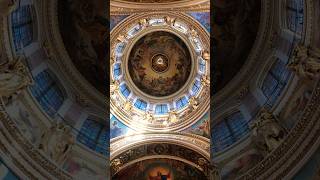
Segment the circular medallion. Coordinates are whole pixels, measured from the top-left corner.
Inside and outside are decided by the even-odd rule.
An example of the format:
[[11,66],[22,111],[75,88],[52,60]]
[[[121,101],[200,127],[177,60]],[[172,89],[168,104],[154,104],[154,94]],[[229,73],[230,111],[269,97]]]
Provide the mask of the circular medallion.
[[164,72],[168,69],[169,65],[169,61],[168,59],[165,55],[161,54],[157,54],[153,56],[152,60],[151,64],[152,62],[152,68],[155,72],[159,73],[163,73]]
[[180,90],[186,83],[191,73],[191,68],[192,64],[191,55],[187,46],[182,39],[172,33],[164,31],[156,31],[147,34],[139,39],[133,46],[129,55],[128,66],[130,76],[134,84],[143,92],[151,96],[160,97],[168,96]]

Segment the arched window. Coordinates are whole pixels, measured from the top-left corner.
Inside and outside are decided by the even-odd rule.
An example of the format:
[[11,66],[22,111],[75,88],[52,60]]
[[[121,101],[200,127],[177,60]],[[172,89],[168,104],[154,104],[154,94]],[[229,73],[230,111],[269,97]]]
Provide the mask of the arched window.
[[141,110],[145,111],[147,107],[147,102],[144,101],[140,99],[137,99],[134,105],[135,107]]
[[22,6],[20,7],[11,14],[12,29],[13,39],[14,45],[16,50],[18,50],[30,44],[33,40],[33,16],[32,18],[33,12],[32,14],[33,7],[30,5],[25,5],[27,6]]
[[30,88],[31,92],[36,99],[49,116],[53,117],[62,105],[65,99],[63,91],[57,83],[56,80],[51,73],[47,70],[44,71],[40,73],[34,78],[35,84]]
[[168,108],[167,104],[159,104],[161,105],[157,105],[155,108],[155,113],[158,114],[162,115],[168,113]]
[[77,136],[77,141],[83,144],[89,148],[93,150],[102,154],[107,155],[107,151],[109,139],[109,132],[107,126],[101,122],[96,121],[92,118],[87,118],[89,119],[86,119],[82,126],[78,135]]
[[185,96],[182,97],[176,101],[176,107],[177,109],[181,109],[187,105],[188,103],[188,98]]
[[261,88],[263,93],[267,99],[266,108],[271,108],[275,103],[277,99],[280,95],[282,91],[287,83],[290,73],[286,67],[285,63],[278,59],[277,59],[269,71],[265,79],[264,80]]
[[199,91],[201,87],[201,82],[198,80],[196,80],[192,87],[192,95],[196,95]]
[[118,63],[114,65],[113,73],[116,80],[117,79],[118,79],[121,74],[121,65],[122,64]]
[[205,59],[204,61],[201,57],[199,60],[199,68],[200,72],[205,73],[206,69],[206,64]]
[[122,84],[121,86],[120,84],[120,91],[123,95],[124,96],[127,98],[128,98],[131,92],[127,86],[126,84]]
[[237,111],[238,112],[233,113],[225,118],[213,127],[212,134],[212,142],[213,146],[212,147],[214,152],[222,151],[224,149],[233,144],[245,136],[249,132],[249,128],[248,123],[245,119],[241,112]]
[[287,24],[287,28],[294,32],[296,32],[300,34],[303,30],[304,14],[304,4],[303,0],[287,0],[286,9]]

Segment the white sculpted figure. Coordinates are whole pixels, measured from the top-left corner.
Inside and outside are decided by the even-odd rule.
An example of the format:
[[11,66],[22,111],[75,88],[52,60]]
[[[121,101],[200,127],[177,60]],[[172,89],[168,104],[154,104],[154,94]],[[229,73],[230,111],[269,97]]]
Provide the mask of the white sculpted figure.
[[41,139],[39,146],[39,148],[53,160],[59,163],[63,162],[67,154],[71,149],[71,148],[74,143],[74,139],[71,133],[71,128],[67,127],[61,123],[57,123],[59,124],[54,125],[48,130],[47,130],[42,134]]
[[312,53],[310,49],[300,44],[295,47],[291,61],[288,65],[288,68],[295,72],[300,76],[304,78],[312,79],[319,75],[320,71],[320,57],[314,53]]
[[32,79],[29,74],[28,70],[22,62],[22,57],[20,57],[0,67],[0,96],[9,97],[15,94],[18,94],[21,90],[25,88],[29,85],[32,84]]
[[196,97],[191,97],[189,100],[189,106],[191,110],[196,110],[198,108],[199,104],[199,103]]
[[259,119],[251,124],[252,134],[253,139],[258,148],[265,154],[269,153],[280,145],[285,136],[285,131],[279,124],[274,115],[270,112],[264,109],[260,112],[260,114]]

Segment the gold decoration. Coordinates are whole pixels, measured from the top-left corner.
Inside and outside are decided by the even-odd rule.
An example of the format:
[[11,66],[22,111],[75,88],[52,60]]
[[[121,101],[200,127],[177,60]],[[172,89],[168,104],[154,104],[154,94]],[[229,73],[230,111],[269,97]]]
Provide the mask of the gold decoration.
[[169,114],[168,121],[166,122],[173,123],[174,123],[178,121],[177,112],[174,110],[170,111]]
[[127,111],[131,111],[133,107],[131,102],[130,101],[126,101],[124,105],[124,109]]
[[147,27],[148,25],[148,20],[144,18],[144,19],[139,20],[139,25],[143,28]]
[[208,51],[204,51],[202,55],[202,57],[205,61],[209,61],[210,59],[210,53]]
[[126,37],[123,35],[119,35],[117,39],[117,40],[121,42],[125,42],[126,41]]
[[210,77],[206,75],[203,75],[201,79],[201,82],[203,86],[210,86]]
[[167,17],[163,17],[165,18],[165,22],[169,25],[170,25],[174,24],[175,20],[176,19],[168,16],[165,16]]
[[198,101],[196,97],[191,97],[189,100],[189,106],[191,109],[192,110],[196,110],[197,109],[199,105]]

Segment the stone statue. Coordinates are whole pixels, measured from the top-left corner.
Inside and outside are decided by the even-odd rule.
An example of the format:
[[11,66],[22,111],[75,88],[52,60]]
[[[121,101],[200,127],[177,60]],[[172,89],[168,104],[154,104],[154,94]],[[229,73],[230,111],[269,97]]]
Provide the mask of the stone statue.
[[291,60],[292,61],[288,64],[288,68],[295,72],[298,75],[303,78],[307,78],[311,80],[319,76],[320,70],[320,56],[315,54],[311,52],[310,48],[305,47],[301,44],[300,44],[295,47]]
[[196,110],[198,108],[199,104],[199,103],[196,97],[191,97],[189,100],[189,106],[191,110]]
[[174,110],[173,110],[169,112],[168,122],[170,123],[174,123],[178,121],[177,112]]
[[252,137],[255,144],[261,152],[265,155],[269,153],[280,145],[282,141],[285,137],[286,132],[285,131],[279,124],[275,116],[270,112],[265,109],[262,109],[257,120],[253,122],[250,126],[252,130]]
[[175,20],[175,18],[172,18],[168,16],[167,16],[165,17],[164,18],[166,23],[170,26],[174,24]]
[[0,67],[0,96],[5,97],[10,97],[17,94],[28,86],[32,84],[32,79],[29,73],[29,71],[25,66],[22,61],[22,57],[18,57],[18,58],[5,64],[1,66]]
[[12,11],[16,9],[18,5],[18,1],[16,0],[0,0],[0,14],[1,16],[5,16],[9,15]]
[[62,163],[65,160],[66,156],[71,149],[73,144],[74,144],[74,139],[71,133],[71,129],[61,123],[56,123],[58,124],[53,125],[50,129],[45,131],[41,136],[40,144],[39,144],[38,148],[44,152],[46,154],[53,160],[58,163]]
[[153,114],[149,111],[147,111],[144,115],[144,119],[147,121],[152,123],[154,119],[154,118]]

